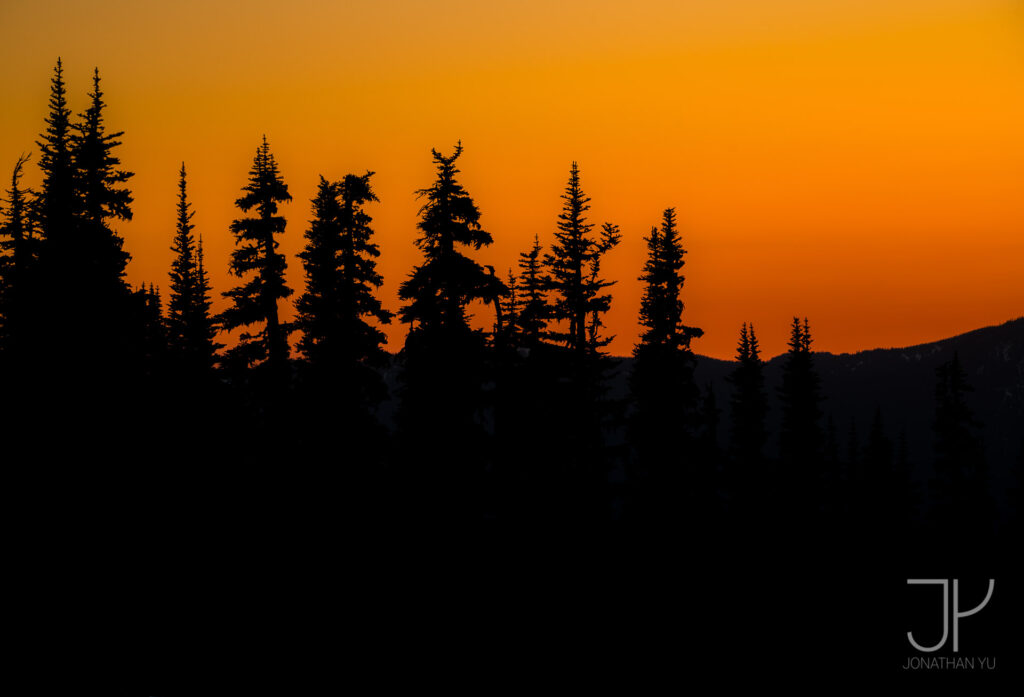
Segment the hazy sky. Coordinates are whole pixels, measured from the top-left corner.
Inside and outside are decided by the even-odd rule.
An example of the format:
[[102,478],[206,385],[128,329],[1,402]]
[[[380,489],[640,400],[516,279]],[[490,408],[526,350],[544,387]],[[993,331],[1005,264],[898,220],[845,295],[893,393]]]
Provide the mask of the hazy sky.
[[[129,280],[167,286],[178,167],[187,162],[191,194],[217,293],[235,283],[226,273],[234,205],[261,136],[266,133],[294,198],[283,243],[295,292],[301,290],[300,250],[317,179],[372,170],[380,203],[370,207],[382,249],[383,299],[394,310],[398,285],[420,257],[413,244],[418,203],[412,192],[431,182],[430,147],[447,151],[463,139],[462,180],[480,207],[495,244],[477,257],[505,270],[536,235],[549,244],[571,160],[579,161],[594,223],[617,222],[625,235],[605,267],[618,284],[609,321],[616,353],[629,353],[636,336],[644,236],[666,206],[676,207],[687,249],[686,322],[706,329],[695,350],[719,357],[731,356],[741,321],[754,321],[767,354],[782,352],[791,315],[809,316],[818,349],[837,352],[921,342],[1024,315],[1024,3],[1010,0],[879,0],[536,1],[214,2],[0,1],[0,169],[6,172],[41,132],[53,64],[61,55],[76,112],[84,108],[93,66],[101,70],[110,126],[126,131],[120,158],[134,172],[135,220],[119,227],[133,256]],[[400,347],[406,327],[391,329],[391,349]]]

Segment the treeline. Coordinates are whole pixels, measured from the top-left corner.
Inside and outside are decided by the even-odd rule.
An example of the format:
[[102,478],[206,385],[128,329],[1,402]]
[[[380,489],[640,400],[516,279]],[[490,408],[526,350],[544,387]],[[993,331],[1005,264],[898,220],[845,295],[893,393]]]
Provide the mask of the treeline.
[[[685,248],[672,207],[646,235],[647,259],[637,276],[644,287],[627,396],[611,393],[611,378],[621,364],[606,352],[610,339],[603,321],[614,300],[602,264],[622,238],[618,225],[592,222],[579,168],[572,163],[552,239],[533,241],[507,273],[479,264],[473,254],[493,242],[475,203],[458,179],[461,142],[449,156],[433,150],[435,180],[422,190],[416,244],[423,258],[400,285],[398,315],[383,309],[370,205],[376,202],[372,171],[319,182],[299,259],[305,275],[293,323],[282,320],[280,307],[294,297],[277,239],[289,231],[278,205],[292,199],[266,138],[259,144],[230,229],[235,240],[226,310],[215,315],[202,237],[193,226],[185,164],[180,170],[171,247],[174,253],[165,304],[154,285],[131,289],[124,276],[130,258],[112,225],[132,218],[130,177],[116,155],[122,133],[108,130],[97,70],[87,111],[72,117],[59,60],[35,163],[43,176],[37,191],[21,185],[29,155],[16,161],[4,202],[0,275],[0,333],[7,439],[92,491],[108,486],[141,503],[167,494],[242,508],[265,520],[286,509],[311,524],[336,512],[382,521],[467,523],[502,528],[610,529],[641,532],[693,530],[713,523],[722,530],[856,531],[904,535],[920,520],[956,535],[990,531],[996,525],[964,369],[954,360],[936,374],[934,485],[923,492],[912,489],[907,450],[888,434],[879,408],[862,449],[854,435],[842,454],[814,366],[810,323],[794,318],[781,385],[767,386],[754,325],[741,326],[730,396],[697,385],[692,341],[704,333],[684,319]],[[404,346],[395,357],[385,351],[384,325],[395,321],[408,325]],[[778,434],[767,428],[768,389],[777,389],[782,411]],[[474,328],[470,307],[482,302],[494,319],[490,329]],[[719,433],[722,411],[729,411],[730,433]]]

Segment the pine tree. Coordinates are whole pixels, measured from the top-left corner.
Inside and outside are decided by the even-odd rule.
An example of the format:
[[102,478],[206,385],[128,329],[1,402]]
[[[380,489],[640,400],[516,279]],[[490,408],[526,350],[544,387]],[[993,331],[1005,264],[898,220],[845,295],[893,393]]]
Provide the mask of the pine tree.
[[[474,299],[494,304],[509,291],[496,277],[462,252],[467,249],[478,250],[492,243],[492,236],[480,225],[480,211],[457,178],[456,162],[464,150],[460,141],[451,157],[432,150],[436,179],[430,187],[417,192],[425,201],[420,211],[418,247],[424,259],[400,286],[399,296],[404,302],[399,317],[411,326],[401,353],[401,402],[398,421],[404,452],[404,463],[411,478],[412,509],[427,504],[427,490],[434,490],[443,515],[463,516],[478,505],[484,463],[480,455],[485,435],[481,426],[487,359],[487,343],[485,333],[470,328],[467,307]],[[421,464],[434,460],[443,465],[432,473]]]
[[215,342],[216,327],[210,313],[211,305],[209,279],[203,264],[201,241],[196,241],[192,219],[194,213],[187,196],[187,178],[185,166],[183,162],[179,174],[176,232],[171,250],[175,254],[170,273],[170,297],[166,322],[168,349],[178,371],[197,381],[208,375],[214,364],[216,350],[221,346]]
[[110,228],[108,221],[115,219],[130,221],[132,197],[130,191],[122,186],[134,174],[119,168],[120,161],[113,153],[113,149],[122,143],[118,140],[124,132],[106,133],[103,111],[106,106],[100,86],[99,71],[95,69],[93,79],[93,90],[89,93],[90,105],[74,125],[73,150],[77,189],[80,200],[79,244],[75,246],[86,253],[86,258],[79,258],[80,264],[87,260],[90,266],[89,275],[105,285],[110,293],[121,293],[127,289],[123,279],[130,255],[123,250],[123,239]]
[[470,247],[476,250],[493,243],[492,236],[479,225],[480,213],[472,199],[455,177],[460,172],[454,164],[464,151],[460,141],[449,158],[433,149],[432,153],[438,177],[433,185],[417,194],[427,199],[420,211],[421,219],[417,226],[421,232],[416,244],[424,255],[424,261],[400,287],[399,298],[406,302],[399,315],[403,322],[410,324],[410,337],[438,333],[442,337],[453,338],[470,332],[465,308],[473,300],[491,301],[506,292],[505,287],[477,263],[464,255],[458,247]]
[[496,334],[499,329],[503,335],[503,341],[509,345],[518,345],[521,335],[521,329],[519,325],[519,318],[523,303],[518,292],[519,281],[510,267],[508,273],[506,286],[510,292],[500,302],[501,314],[504,319],[501,327],[496,323]]
[[[229,364],[246,368],[264,363],[271,373],[281,378],[289,357],[288,336],[290,329],[279,317],[278,302],[293,294],[285,282],[286,259],[278,250],[279,244],[274,236],[285,233],[286,219],[278,214],[278,204],[292,200],[265,137],[257,149],[247,185],[243,189],[244,195],[236,200],[236,206],[247,214],[255,208],[255,215],[239,218],[230,225],[237,245],[231,257],[230,272],[239,279],[246,279],[242,284],[223,294],[232,304],[219,315],[219,324],[226,331],[244,328],[237,345],[228,351],[226,358]],[[248,328],[260,324],[260,329],[253,334]]]
[[819,424],[821,416],[819,378],[815,369],[811,346],[812,341],[808,321],[794,317],[788,351],[784,362],[782,382],[779,391],[782,414],[780,439],[781,481],[783,488],[783,502],[788,508],[787,513],[795,516],[815,514],[820,503],[823,474],[821,467],[822,436]]
[[36,143],[40,150],[39,167],[43,176],[36,208],[43,235],[48,243],[59,243],[62,237],[72,234],[74,216],[78,209],[75,187],[75,174],[72,156],[72,140],[71,111],[67,103],[67,92],[63,77],[62,61],[58,58],[51,84],[49,103],[49,113],[45,121],[47,127]]
[[10,187],[7,191],[6,206],[0,225],[0,250],[3,254],[0,258],[0,350],[17,353],[17,346],[25,330],[24,325],[27,298],[25,285],[32,270],[38,253],[38,238],[30,211],[32,191],[22,188],[20,181],[28,156],[23,154],[17,161],[13,170]]
[[753,324],[742,323],[736,358],[737,364],[730,376],[733,392],[730,404],[731,416],[731,450],[735,459],[746,467],[755,466],[762,460],[767,434],[765,422],[767,411],[767,398],[764,386],[764,363],[760,357],[760,347]]
[[192,318],[188,324],[193,330],[190,335],[194,338],[194,344],[197,358],[201,358],[201,367],[207,371],[212,370],[217,361],[217,352],[224,346],[215,341],[218,330],[217,321],[212,313],[212,288],[205,265],[203,241],[200,234],[196,244],[196,277],[195,292],[192,305]]
[[195,240],[193,234],[194,226],[191,221],[194,214],[187,198],[186,166],[182,163],[179,174],[176,231],[171,249],[174,254],[170,274],[170,297],[166,322],[169,348],[173,355],[183,358],[189,355],[189,320],[196,300],[195,296],[197,279],[197,258]]
[[383,396],[383,385],[374,369],[385,365],[387,355],[382,347],[387,338],[377,325],[390,323],[392,315],[382,307],[374,292],[382,285],[383,279],[375,268],[380,249],[372,241],[371,217],[364,210],[365,204],[378,200],[370,186],[371,171],[362,176],[349,174],[340,182],[332,183],[321,177],[316,198],[312,200],[314,217],[306,233],[307,245],[299,256],[303,261],[307,281],[306,291],[297,302],[298,315],[295,325],[304,332],[299,346],[321,380],[331,375],[330,383],[343,379],[347,393],[344,397],[361,406],[372,405]]
[[612,464],[612,454],[606,446],[606,433],[622,406],[607,399],[608,376],[615,363],[602,350],[612,338],[602,334],[604,316],[610,308],[612,297],[606,290],[614,284],[601,276],[601,263],[606,254],[618,244],[620,236],[617,226],[606,222],[597,234],[586,216],[590,200],[583,192],[578,165],[573,161],[563,198],[563,207],[558,219],[554,244],[544,258],[546,281],[544,287],[550,300],[550,318],[557,326],[547,331],[547,339],[563,346],[554,378],[557,382],[552,392],[553,410],[558,416],[558,435],[550,445],[551,469],[557,480],[551,485],[562,491],[565,515],[575,519],[592,519],[607,511],[607,470]]
[[663,211],[661,227],[654,226],[646,238],[647,256],[640,280],[643,285],[639,322],[642,328],[640,339],[633,352],[634,358],[630,381],[634,407],[630,428],[640,470],[634,475],[638,481],[648,478],[647,486],[651,495],[641,505],[659,509],[651,512],[662,519],[687,507],[693,512],[698,490],[706,492],[707,478],[705,468],[712,456],[709,441],[696,442],[702,422],[699,412],[700,392],[694,379],[695,357],[690,347],[692,339],[702,335],[702,331],[685,325],[682,320],[684,305],[681,294],[685,278],[682,273],[685,251],[678,233],[674,208]]
[[[51,111],[46,130],[39,141],[43,179],[37,206],[43,237],[39,257],[39,272],[32,281],[34,354],[50,380],[110,380],[116,376],[131,381],[130,373],[139,366],[142,328],[124,275],[129,255],[123,251],[123,239],[110,227],[114,220],[131,220],[131,194],[124,185],[133,174],[120,169],[120,161],[114,153],[122,133],[107,133],[99,73],[95,70],[89,106],[74,124],[70,123],[60,61],[51,88]],[[61,354],[72,346],[78,360],[92,367],[91,371],[59,376],[66,366]]]
[[562,331],[550,331],[549,336],[557,342],[564,343],[579,360],[588,353],[595,352],[601,346],[593,341],[597,333],[589,327],[610,309],[611,296],[603,291],[614,284],[599,277],[600,259],[619,242],[617,227],[605,224],[599,237],[592,235],[594,225],[587,220],[590,200],[582,190],[578,165],[573,161],[568,183],[562,197],[564,204],[558,220],[555,242],[550,253],[545,255],[544,262],[548,276],[546,289],[553,294],[551,317],[556,321],[564,322],[566,329]]
[[539,237],[535,236],[534,242],[530,249],[519,254],[519,275],[515,289],[519,299],[519,305],[517,311],[516,324],[521,342],[527,348],[536,347],[542,340],[547,330],[548,321],[551,316],[551,308],[547,300],[546,291],[550,281],[544,271],[542,253]]

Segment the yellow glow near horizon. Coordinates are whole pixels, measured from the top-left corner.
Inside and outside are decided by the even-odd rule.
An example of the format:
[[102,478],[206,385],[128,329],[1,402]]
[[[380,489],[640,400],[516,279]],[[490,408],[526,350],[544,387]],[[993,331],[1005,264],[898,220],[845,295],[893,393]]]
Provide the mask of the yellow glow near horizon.
[[[419,202],[412,193],[431,182],[430,147],[447,152],[460,137],[466,149],[459,168],[496,243],[477,258],[506,270],[536,234],[550,243],[570,162],[579,161],[594,223],[617,222],[624,242],[608,256],[607,274],[618,282],[608,323],[618,355],[630,352],[636,333],[644,236],[666,206],[676,207],[687,249],[686,321],[707,331],[694,350],[717,357],[731,357],[741,321],[754,321],[768,356],[782,351],[791,315],[809,316],[818,349],[837,351],[919,343],[1024,314],[1024,6],[1009,0],[767,1],[763,0],[595,2],[265,2],[87,2],[0,3],[0,171],[5,173],[41,132],[53,63],[63,57],[74,110],[83,109],[93,65],[102,71],[110,127],[126,131],[120,159],[134,173],[135,219],[119,227],[131,252],[130,281],[167,285],[178,166],[183,159],[217,295],[235,283],[226,273],[236,199],[261,136],[266,133],[295,201],[283,210],[290,223],[281,245],[289,255],[289,283],[301,293],[300,247],[318,177],[372,170],[380,203],[370,207],[382,252],[385,305],[397,309],[397,287],[420,258],[413,244]],[[390,349],[401,347],[405,326],[390,328]]]

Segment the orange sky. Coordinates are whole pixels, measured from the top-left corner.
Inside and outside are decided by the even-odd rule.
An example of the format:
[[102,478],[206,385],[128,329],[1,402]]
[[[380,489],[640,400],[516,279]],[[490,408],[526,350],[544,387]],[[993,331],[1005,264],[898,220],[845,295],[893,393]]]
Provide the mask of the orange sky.
[[[818,349],[836,352],[919,343],[1020,316],[1024,308],[1024,3],[1008,0],[799,0],[469,1],[284,2],[0,1],[0,166],[5,173],[41,132],[53,63],[62,55],[75,111],[84,107],[93,65],[101,67],[111,126],[127,131],[120,156],[134,177],[135,220],[119,228],[133,257],[129,280],[167,286],[178,164],[186,160],[198,226],[218,293],[235,282],[226,274],[234,206],[261,135],[266,133],[293,195],[284,239],[292,287],[302,289],[298,252],[319,173],[334,178],[371,169],[380,202],[371,208],[382,251],[383,299],[395,310],[397,286],[419,259],[413,243],[418,205],[412,192],[431,183],[430,147],[447,150],[463,139],[462,176],[496,242],[480,259],[505,269],[536,233],[550,242],[570,162],[578,159],[595,222],[618,222],[625,236],[605,265],[618,284],[608,323],[617,337],[612,351],[627,354],[635,341],[644,235],[666,206],[676,206],[687,249],[686,321],[707,331],[694,349],[718,357],[731,357],[741,321],[754,321],[768,356],[783,351],[791,315],[810,316]],[[405,326],[391,330],[391,349],[400,347]]]

